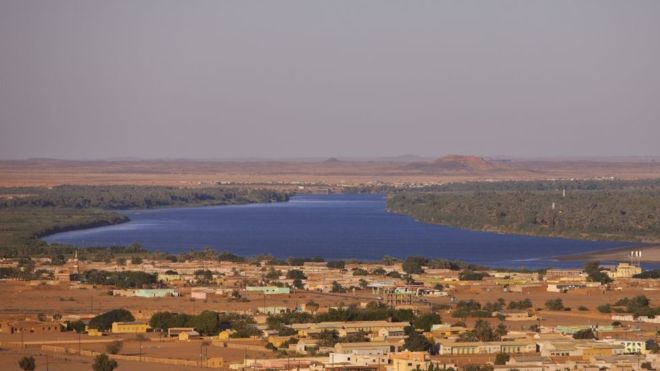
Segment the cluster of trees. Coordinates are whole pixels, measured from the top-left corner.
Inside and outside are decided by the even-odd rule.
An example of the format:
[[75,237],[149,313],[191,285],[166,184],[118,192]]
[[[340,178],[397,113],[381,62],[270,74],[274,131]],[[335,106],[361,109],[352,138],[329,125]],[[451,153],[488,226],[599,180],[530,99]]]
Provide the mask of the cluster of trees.
[[512,301],[508,304],[507,308],[513,310],[522,310],[532,308],[533,304],[529,298],[528,298],[518,301]]
[[112,272],[94,269],[83,272],[80,277],[81,281],[86,283],[100,285],[111,285],[120,288],[141,288],[145,286],[150,286],[158,282],[156,273],[151,274],[141,271],[126,271]]
[[455,226],[479,230],[488,230],[511,233],[620,240],[660,240],[660,225],[657,211],[660,207],[660,187],[655,186],[642,189],[607,190],[603,189],[568,191],[565,198],[555,187],[549,190],[521,191],[501,185],[503,189],[495,191],[466,191],[410,192],[391,194],[387,200],[387,206],[392,211],[409,215],[426,222]]
[[574,333],[573,336],[574,339],[595,339],[596,337],[595,333],[590,329],[583,329]]
[[508,331],[506,327],[503,323],[497,324],[499,325],[494,328],[491,327],[490,323],[484,320],[477,320],[473,329],[465,332],[459,335],[459,341],[467,342],[490,341],[497,341],[501,340],[502,336],[506,335]]
[[[393,309],[380,302],[369,302],[365,308],[360,308],[356,305],[344,306],[342,305],[338,308],[332,308],[326,313],[313,314],[307,313],[290,312],[270,315],[267,320],[267,324],[270,329],[280,329],[296,323],[310,323],[344,321],[363,321],[390,320],[394,322],[399,322],[412,324],[415,329],[419,329],[425,331],[430,331],[432,325],[442,323],[441,317],[435,313],[429,313],[417,315],[411,310],[407,309]],[[314,304],[319,305],[312,302],[307,304],[308,307]]]
[[394,322],[410,322],[414,320],[415,316],[412,310],[406,309],[393,309],[380,302],[369,302],[365,308],[358,308],[357,305],[351,305],[346,307],[342,306],[338,308],[332,308],[326,313],[320,313],[315,316],[315,322],[341,321],[362,321],[385,320],[390,319]]
[[488,273],[484,272],[478,272],[470,270],[464,270],[459,273],[459,280],[464,281],[480,281],[485,277],[489,277]]
[[633,276],[634,278],[645,279],[660,279],[660,269],[656,269],[652,270],[648,270],[641,273]]
[[605,273],[601,270],[599,262],[587,262],[584,267],[584,272],[588,274],[587,280],[593,282],[599,282],[602,284],[612,283],[612,279]]
[[131,312],[127,310],[123,309],[116,309],[104,313],[97,316],[91,319],[88,326],[93,329],[97,329],[101,331],[107,331],[111,329],[113,322],[131,322],[135,320],[135,319]]
[[256,324],[253,319],[249,316],[232,313],[221,313],[213,311],[204,311],[197,315],[191,315],[182,313],[168,312],[158,312],[153,314],[150,320],[149,324],[152,328],[164,331],[172,327],[192,327],[202,335],[216,335],[221,331],[228,329],[232,329],[234,331],[231,336],[237,338],[246,338],[252,336],[258,335],[262,332],[256,328]]
[[469,300],[462,300],[457,303],[456,307],[452,313],[452,317],[459,318],[475,317],[482,318],[492,317],[492,313],[502,310],[505,305],[505,300],[501,298],[496,301],[497,302],[487,303],[482,306],[481,303],[471,299]]
[[656,190],[660,189],[660,179],[641,179],[637,180],[549,180],[527,181],[512,181],[482,182],[478,181],[470,182],[451,183],[427,186],[415,189],[425,192],[507,192],[511,191],[524,192],[561,192],[562,190],[571,191],[609,191],[632,190]]
[[651,307],[651,303],[649,299],[644,295],[641,295],[630,298],[626,297],[618,300],[614,305],[613,311],[618,312],[628,313],[632,314],[636,316],[653,316],[660,315],[660,307]]
[[545,307],[550,310],[557,311],[565,310],[566,309],[564,306],[562,299],[558,298],[554,299],[551,299],[545,302]]
[[448,269],[457,271],[460,270],[467,270],[474,271],[488,269],[485,267],[467,263],[459,260],[437,259],[429,259],[425,257],[417,256],[409,256],[403,261],[402,268],[406,274],[420,274],[424,272],[424,267],[427,267],[431,269]]
[[107,210],[116,210],[136,208],[150,208],[168,206],[215,205],[263,202],[275,202],[288,200],[289,194],[270,190],[214,187],[210,188],[185,188],[150,186],[125,186],[61,186],[50,188],[0,188],[0,195],[7,195],[0,198],[0,236],[0,255],[10,257],[25,255],[35,255],[55,250],[38,239],[49,234],[71,230],[121,223],[129,220],[126,216]]
[[319,347],[332,347],[336,344],[341,342],[342,343],[365,342],[369,341],[368,335],[365,331],[360,331],[346,335],[341,338],[336,330],[324,330],[319,333],[312,336],[312,338],[317,339]]
[[144,186],[122,185],[110,186],[65,185],[49,188],[22,188],[4,189],[4,192],[24,195],[20,197],[6,197],[0,198],[0,208],[32,207],[43,208],[55,207],[85,209],[91,208],[106,209],[120,209],[149,208],[169,206],[236,204],[259,202],[276,202],[288,200],[288,194],[270,190],[254,189],[210,187],[204,188],[185,188],[158,186]]

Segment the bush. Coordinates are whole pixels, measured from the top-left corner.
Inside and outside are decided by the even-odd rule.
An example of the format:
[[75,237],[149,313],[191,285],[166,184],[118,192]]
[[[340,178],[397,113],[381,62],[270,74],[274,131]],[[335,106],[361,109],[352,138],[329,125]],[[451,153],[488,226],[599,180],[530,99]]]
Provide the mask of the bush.
[[576,339],[593,339],[596,337],[594,333],[591,329],[582,329],[584,330],[580,330],[573,334],[573,338]]
[[481,281],[484,277],[488,277],[488,274],[484,272],[477,272],[470,270],[464,270],[459,273],[459,280],[464,281]]
[[345,262],[341,260],[336,260],[338,261],[331,261],[327,262],[327,267],[331,269],[344,269],[345,267]]
[[357,268],[353,269],[353,276],[364,276],[368,275],[368,271],[364,269],[360,268]]
[[442,323],[441,317],[435,313],[424,314],[419,316],[413,321],[413,325],[415,329],[423,330],[427,332],[430,331],[433,325]]
[[123,347],[123,342],[118,340],[116,340],[111,342],[106,345],[106,351],[111,354],[118,354],[121,350]]
[[108,357],[107,354],[103,353],[95,357],[92,367],[94,371],[113,371],[118,365],[116,361]]
[[420,274],[424,272],[423,267],[424,265],[428,264],[428,259],[421,257],[416,256],[412,256],[407,258],[402,265],[404,272],[411,274]]
[[551,310],[558,311],[564,310],[563,302],[562,299],[556,298],[558,299],[553,299],[546,301],[545,305],[547,309]]
[[612,311],[611,305],[609,304],[605,304],[597,307],[597,310],[601,313],[611,313]]
[[85,323],[79,320],[75,321],[70,322],[72,321],[67,322],[67,330],[72,331],[74,331],[78,333],[82,333],[85,329]]
[[19,360],[18,364],[21,369],[27,371],[31,371],[35,370],[36,366],[36,363],[34,357],[30,356],[25,356]]
[[497,365],[504,365],[510,360],[510,356],[508,354],[504,353],[500,353],[496,355],[496,358],[494,364]]
[[301,270],[295,269],[293,269],[288,271],[286,276],[288,280],[289,279],[301,279],[299,280],[306,279],[306,278],[304,274]]

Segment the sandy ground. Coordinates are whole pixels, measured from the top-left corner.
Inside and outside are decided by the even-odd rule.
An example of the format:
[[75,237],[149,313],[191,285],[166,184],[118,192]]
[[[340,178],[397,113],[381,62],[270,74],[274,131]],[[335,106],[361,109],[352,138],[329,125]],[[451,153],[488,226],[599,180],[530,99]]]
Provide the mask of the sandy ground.
[[630,251],[635,250],[642,251],[641,263],[660,263],[660,245],[655,245],[653,246],[649,246],[630,248],[621,248],[609,250],[598,251],[596,252],[559,257],[560,260],[573,261],[628,261],[630,257]]
[[[2,301],[0,305],[0,316],[6,315],[23,316],[27,315],[64,313],[86,315],[98,313],[117,308],[124,308],[132,311],[135,316],[149,318],[154,311],[162,311],[166,310],[189,313],[198,313],[204,310],[227,311],[251,311],[264,306],[264,296],[252,293],[244,295],[251,301],[247,302],[240,302],[232,301],[225,297],[212,295],[205,301],[197,300],[192,300],[188,297],[143,298],[111,296],[108,289],[103,287],[79,289],[63,284],[51,286],[42,285],[32,286],[26,282],[14,281],[0,281],[0,297]],[[308,301],[313,300],[323,306],[335,305],[342,300],[346,304],[374,300],[376,296],[363,292],[355,294],[339,295],[310,292],[299,292],[288,295],[272,295],[267,297],[266,306],[279,306],[293,308]]]
[[[107,288],[71,289],[64,285],[51,286],[31,286],[25,282],[5,281],[0,283],[0,320],[36,315],[36,313],[53,313],[89,315],[121,307],[126,308],[145,321],[156,310],[196,312],[206,309],[221,311],[226,310],[253,310],[263,305],[263,296],[253,296],[248,303],[231,302],[225,297],[213,297],[206,301],[191,302],[189,298],[173,298],[151,299],[115,297],[107,296]],[[571,311],[552,311],[541,309],[537,313],[543,326],[596,324],[609,325],[612,321],[610,315],[600,313],[595,309],[598,305],[612,303],[621,298],[645,294],[654,306],[660,306],[660,281],[645,281],[636,287],[628,286],[621,290],[603,291],[599,289],[580,289],[563,294],[547,292],[541,289],[535,289],[525,293],[504,292],[501,287],[486,284],[457,287],[451,291],[456,300],[474,299],[482,303],[490,302],[502,298],[508,302],[528,298],[532,301],[535,308],[543,308],[547,300],[561,298],[566,307],[571,307]],[[300,292],[289,295],[276,295],[268,298],[267,306],[292,306],[312,299],[324,306],[365,302],[378,298],[366,292],[343,295],[326,295],[314,293]],[[200,353],[200,342],[161,342],[153,340],[141,342],[143,355],[197,360]],[[57,342],[73,348],[77,348],[78,336],[73,333],[51,333],[47,334],[25,334],[23,340],[28,346],[26,352],[34,354],[39,364],[38,370],[45,370],[46,355],[41,351],[40,344]],[[104,351],[106,344],[98,342],[124,338],[124,346],[120,354],[140,354],[140,343],[131,335],[113,335],[101,338],[81,335],[81,349]],[[0,334],[0,343],[5,343],[4,350],[0,352],[0,370],[15,370],[22,353],[6,345],[7,343],[20,344],[20,334]],[[90,358],[49,354],[49,370],[88,370],[92,367]],[[239,362],[245,357],[275,357],[270,351],[257,352],[213,346],[208,346],[208,357],[222,357],[228,362]],[[120,370],[188,370],[192,368],[141,364],[137,362],[120,361]],[[525,330],[540,321],[510,321],[504,322],[510,330]],[[421,310],[428,310],[432,303],[450,303],[450,297],[426,298],[428,303],[416,302]],[[625,323],[631,327],[638,327],[651,337],[656,333],[660,325]],[[448,313],[442,313],[443,322],[453,323],[463,319],[453,317]],[[468,318],[466,323],[471,327],[477,319]],[[498,319],[489,319],[494,325],[498,323]],[[577,310],[580,306],[587,307],[586,311]],[[151,337],[157,339],[159,335],[152,332]]]
[[[41,160],[0,161],[0,186],[52,186],[62,184],[116,184],[194,186],[213,185],[219,182],[230,182],[248,184],[259,184],[270,187],[303,183],[308,184],[318,183],[336,185],[347,185],[457,182],[475,180],[529,180],[571,178],[582,179],[615,177],[625,179],[660,178],[660,162],[646,161],[552,161],[530,161],[518,160],[510,162],[507,170],[480,171],[427,172],[408,168],[406,162],[381,160],[341,161],[207,161],[177,160],[90,161]],[[417,159],[412,161],[427,161],[430,159]]]
[[[127,308],[140,320],[148,320],[155,311],[168,311],[198,313],[203,310],[228,311],[253,311],[264,305],[263,296],[256,295],[248,296],[251,301],[244,303],[231,302],[227,297],[211,296],[205,301],[191,301],[189,297],[148,298],[132,298],[108,296],[105,288],[84,289],[72,289],[62,285],[52,287],[42,286],[29,286],[24,282],[6,281],[0,283],[0,298],[4,298],[0,307],[0,319],[34,316],[38,313],[51,314],[55,313],[68,314],[92,315],[116,308]],[[544,310],[540,312],[542,317],[546,318],[547,325],[583,323],[587,322],[610,323],[610,316],[597,312],[596,307],[602,304],[613,303],[620,298],[646,294],[654,306],[660,306],[660,280],[645,280],[646,287],[627,287],[621,290],[604,291],[597,289],[579,289],[563,294],[547,292],[543,289],[535,289],[525,293],[504,292],[501,287],[493,285],[467,286],[457,287],[450,292],[458,300],[474,299],[482,303],[494,301],[501,297],[508,302],[529,298],[533,303],[535,308],[542,308],[548,299],[561,298],[565,306],[573,308],[571,312],[552,312]],[[342,302],[347,305],[353,303],[357,304],[377,300],[378,296],[365,291],[359,291],[354,294],[335,295],[307,292],[299,292],[289,295],[278,295],[268,296],[266,306],[283,306],[292,308],[313,299],[323,307],[335,306]],[[450,304],[450,297],[426,298],[427,303],[416,302],[422,310],[427,310],[432,303]],[[442,317],[449,322],[455,321],[446,314]],[[577,311],[580,306],[588,307],[589,311]],[[4,335],[0,334],[0,342]]]

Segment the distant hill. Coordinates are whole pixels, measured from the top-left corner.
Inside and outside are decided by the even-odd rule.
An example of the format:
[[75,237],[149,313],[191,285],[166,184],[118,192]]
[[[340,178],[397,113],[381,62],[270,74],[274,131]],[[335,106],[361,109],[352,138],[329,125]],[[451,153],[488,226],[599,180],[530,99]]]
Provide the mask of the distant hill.
[[431,162],[417,162],[411,163],[405,166],[406,169],[416,170],[428,172],[438,172],[442,173],[449,172],[466,172],[470,173],[475,172],[483,172],[501,170],[506,170],[510,169],[510,165],[502,162],[489,160],[476,156],[453,155],[449,155],[437,159]]

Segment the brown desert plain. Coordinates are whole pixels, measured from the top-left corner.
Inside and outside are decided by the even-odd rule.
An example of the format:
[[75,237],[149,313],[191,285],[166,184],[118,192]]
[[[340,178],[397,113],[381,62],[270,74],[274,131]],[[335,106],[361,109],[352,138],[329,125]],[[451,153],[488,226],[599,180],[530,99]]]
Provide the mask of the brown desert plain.
[[118,160],[86,161],[42,159],[0,161],[0,186],[53,186],[63,184],[108,185],[117,184],[181,186],[185,187],[204,186],[220,183],[285,185],[290,184],[360,185],[386,184],[390,185],[413,184],[429,184],[483,180],[593,179],[600,178],[639,179],[660,177],[660,162],[655,159],[633,158],[590,160],[559,160],[555,159],[539,160],[509,160],[485,159],[473,156],[446,156],[434,160],[430,159],[403,157],[399,158],[340,160],[335,159],[319,160],[232,160]]

